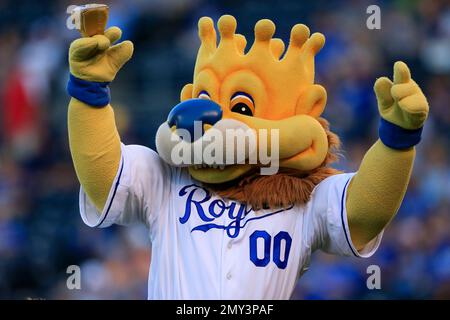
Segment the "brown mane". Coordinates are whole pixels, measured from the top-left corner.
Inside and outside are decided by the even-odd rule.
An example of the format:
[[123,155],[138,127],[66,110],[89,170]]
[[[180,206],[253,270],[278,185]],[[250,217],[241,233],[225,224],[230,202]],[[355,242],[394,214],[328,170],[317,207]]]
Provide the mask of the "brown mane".
[[337,160],[339,154],[340,142],[339,137],[330,131],[328,121],[320,117],[318,120],[325,130],[328,138],[329,148],[327,155],[323,163],[317,168],[307,173],[292,169],[284,168],[280,168],[277,174],[273,175],[258,175],[257,168],[239,180],[217,185],[211,184],[206,185],[208,188],[222,197],[238,201],[250,205],[254,210],[267,207],[273,208],[286,207],[292,205],[301,205],[307,203],[315,186],[329,176],[340,173],[335,169],[328,166]]

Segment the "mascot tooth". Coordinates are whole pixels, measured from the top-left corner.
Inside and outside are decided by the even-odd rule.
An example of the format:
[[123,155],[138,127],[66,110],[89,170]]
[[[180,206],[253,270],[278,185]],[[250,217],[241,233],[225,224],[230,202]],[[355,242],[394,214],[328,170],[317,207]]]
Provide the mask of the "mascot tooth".
[[[385,228],[394,217],[405,194],[413,166],[415,152],[429,108],[426,98],[403,62],[394,63],[393,80],[383,77],[376,80],[374,86],[380,116],[379,137],[365,155],[356,173],[341,173],[330,166],[339,151],[339,140],[322,116],[327,100],[327,90],[315,81],[315,57],[324,45],[325,37],[301,24],[293,26],[287,48],[281,39],[274,38],[275,24],[266,18],[255,23],[255,40],[247,50],[246,37],[236,33],[237,23],[233,16],[225,15],[218,20],[219,43],[212,19],[205,17],[198,21],[198,32],[201,43],[196,60],[192,81],[181,90],[180,102],[162,123],[156,135],[157,153],[147,147],[122,144],[115,125],[108,85],[133,54],[133,44],[129,41],[117,42],[121,36],[120,28],[112,27],[100,34],[83,37],[74,41],[69,48],[70,78],[67,91],[71,97],[68,110],[69,142],[74,165],[80,184],[80,210],[83,221],[90,227],[105,227],[115,224],[125,225],[140,223],[147,226],[152,245],[152,257],[149,278],[148,299],[289,299],[300,274],[307,270],[311,255],[316,249],[342,256],[370,257],[378,248]],[[243,135],[213,143],[213,136],[239,129],[249,133],[247,142],[238,141]],[[276,155],[277,169],[271,175],[261,172],[269,166],[267,157]],[[184,161],[175,161],[176,147],[185,150]],[[204,155],[213,145],[215,158],[207,160]],[[244,144],[243,150],[236,147],[238,143]]]

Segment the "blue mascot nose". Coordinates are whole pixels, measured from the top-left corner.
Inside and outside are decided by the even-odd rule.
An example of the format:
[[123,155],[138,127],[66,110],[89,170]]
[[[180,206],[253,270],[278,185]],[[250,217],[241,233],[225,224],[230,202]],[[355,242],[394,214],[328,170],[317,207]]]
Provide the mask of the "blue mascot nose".
[[[197,98],[184,101],[175,106],[169,113],[167,121],[170,127],[176,126],[177,129],[182,129],[186,130],[190,133],[191,141],[202,136],[203,134],[203,125],[206,124],[213,125],[219,121],[222,117],[222,110],[219,104],[207,99],[200,99]],[[201,135],[194,138],[194,121],[201,121]]]

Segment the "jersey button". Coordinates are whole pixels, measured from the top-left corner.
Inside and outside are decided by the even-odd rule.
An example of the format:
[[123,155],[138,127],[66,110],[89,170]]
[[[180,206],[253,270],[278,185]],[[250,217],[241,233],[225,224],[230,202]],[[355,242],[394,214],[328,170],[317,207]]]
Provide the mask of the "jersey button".
[[229,250],[230,249],[232,248],[232,242],[230,241],[227,246]]
[[232,275],[229,271],[226,276],[226,277],[229,281],[232,277]]

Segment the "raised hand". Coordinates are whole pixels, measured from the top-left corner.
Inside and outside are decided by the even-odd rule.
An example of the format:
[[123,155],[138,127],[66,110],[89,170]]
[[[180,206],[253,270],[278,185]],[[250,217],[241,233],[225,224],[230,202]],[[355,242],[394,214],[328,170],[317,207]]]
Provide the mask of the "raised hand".
[[393,82],[386,77],[381,77],[375,82],[374,89],[377,98],[379,111],[382,118],[396,125],[409,130],[417,129],[422,127],[428,115],[429,107],[427,100],[420,88],[415,81],[411,79],[410,71],[408,67],[405,63],[399,61],[394,64],[394,77]]
[[80,38],[72,42],[69,51],[69,56],[70,72],[76,77],[86,81],[103,82],[111,82],[115,77],[117,73],[122,67],[131,57],[133,53],[133,45],[131,41],[124,41],[115,45],[111,45],[120,39],[122,32],[118,27],[111,27],[104,32],[104,35],[97,35],[90,37],[86,37]]

